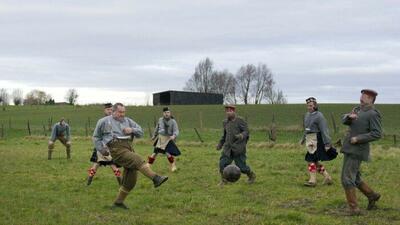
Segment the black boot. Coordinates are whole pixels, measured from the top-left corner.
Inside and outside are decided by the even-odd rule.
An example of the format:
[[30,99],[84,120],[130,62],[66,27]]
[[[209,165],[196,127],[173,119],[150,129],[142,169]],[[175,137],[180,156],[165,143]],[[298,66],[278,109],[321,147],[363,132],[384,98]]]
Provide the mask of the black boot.
[[111,209],[115,209],[119,208],[127,210],[130,209],[123,203],[113,203],[113,206],[112,204]]
[[155,188],[159,187],[162,184],[169,179],[168,178],[167,176],[163,176],[155,175],[152,180]]
[[251,171],[246,175],[248,176],[248,180],[247,183],[249,184],[253,184],[254,183],[256,178],[256,174],[252,171]]
[[380,194],[373,191],[365,182],[361,182],[361,183],[358,187],[358,188],[368,199],[368,203],[367,210],[372,210],[377,209],[376,202],[380,199],[381,195]]
[[87,186],[88,186],[92,183],[93,177],[94,176],[88,176],[87,181]]

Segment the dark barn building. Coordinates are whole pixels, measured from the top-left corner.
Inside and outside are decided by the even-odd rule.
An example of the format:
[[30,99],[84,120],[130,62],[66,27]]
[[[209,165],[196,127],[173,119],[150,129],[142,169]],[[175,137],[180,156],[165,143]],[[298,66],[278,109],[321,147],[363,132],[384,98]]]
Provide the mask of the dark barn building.
[[165,92],[154,93],[153,96],[153,105],[195,105],[216,104],[223,104],[223,94],[205,93],[194,92],[178,91],[163,91]]

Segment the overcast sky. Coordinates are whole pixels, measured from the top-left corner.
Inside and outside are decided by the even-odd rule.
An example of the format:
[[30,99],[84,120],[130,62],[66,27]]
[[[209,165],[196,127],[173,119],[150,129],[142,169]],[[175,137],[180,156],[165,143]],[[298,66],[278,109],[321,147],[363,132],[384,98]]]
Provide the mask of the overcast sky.
[[235,74],[241,65],[266,63],[273,73],[278,88],[282,90],[290,103],[302,103],[306,97],[315,96],[321,102],[358,102],[360,89],[365,88],[376,89],[379,93],[377,103],[400,103],[400,2],[384,0],[334,1],[251,0],[161,1],[61,0],[0,0],[0,88],[7,88],[10,92],[15,88],[23,88],[24,94],[33,89],[41,89],[52,95],[56,101],[63,101],[68,88],[78,89],[80,104],[111,101],[119,101],[129,104],[144,104],[151,93],[167,90],[182,90],[186,81],[193,74],[196,63],[209,56],[214,62],[216,69],[227,69]]

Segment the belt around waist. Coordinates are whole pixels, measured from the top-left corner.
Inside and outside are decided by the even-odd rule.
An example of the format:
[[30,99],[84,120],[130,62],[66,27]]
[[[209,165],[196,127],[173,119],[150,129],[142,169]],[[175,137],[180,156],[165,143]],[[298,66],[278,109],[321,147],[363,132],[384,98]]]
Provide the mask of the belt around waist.
[[119,139],[115,138],[113,139],[107,143],[108,146],[113,144],[120,143],[130,143],[131,140],[129,139]]

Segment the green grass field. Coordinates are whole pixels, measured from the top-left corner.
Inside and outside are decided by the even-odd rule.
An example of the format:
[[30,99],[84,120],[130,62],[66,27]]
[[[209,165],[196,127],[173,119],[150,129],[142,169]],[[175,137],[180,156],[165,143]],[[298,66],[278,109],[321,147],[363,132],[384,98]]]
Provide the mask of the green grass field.
[[[101,107],[12,107],[0,112],[0,120],[3,125],[4,135],[0,140],[1,173],[0,188],[0,224],[205,224],[389,224],[400,224],[400,177],[398,166],[400,159],[400,148],[394,145],[392,135],[399,134],[399,105],[379,105],[378,107],[384,116],[385,139],[372,145],[372,162],[362,164],[362,170],[365,181],[382,194],[378,210],[365,212],[365,215],[358,217],[347,217],[342,215],[346,207],[345,198],[340,182],[342,155],[325,165],[335,181],[334,185],[324,186],[320,175],[318,187],[312,189],[301,186],[307,178],[304,147],[297,144],[301,134],[301,116],[304,111],[304,105],[270,106],[239,106],[239,113],[250,121],[251,137],[248,150],[248,162],[257,175],[256,184],[248,185],[244,175],[237,183],[219,187],[218,161],[220,153],[213,149],[221,133],[219,127],[223,118],[220,106],[173,106],[174,110],[182,129],[182,135],[178,141],[182,153],[177,162],[179,170],[175,173],[169,172],[167,159],[160,155],[152,168],[159,173],[168,175],[170,179],[158,189],[154,189],[150,180],[140,175],[137,186],[126,200],[129,210],[109,210],[119,188],[110,168],[100,168],[91,186],[86,186],[87,169],[91,166],[89,161],[92,145],[89,137],[85,137],[85,123],[91,118],[92,127],[96,117],[101,115]],[[67,161],[64,147],[57,141],[52,161],[47,160],[47,141],[42,126],[47,124],[49,116],[56,118],[63,116],[69,118],[74,133],[72,159]],[[152,124],[155,117],[159,116],[160,107],[128,107],[128,115],[133,117],[146,129],[148,123]],[[266,130],[272,118],[274,112],[278,128],[278,141],[274,144],[266,140]],[[332,109],[335,116],[352,109],[352,105],[322,105],[321,109],[327,117]],[[135,150],[144,157],[152,153],[151,142],[146,137],[135,144]],[[192,127],[198,127],[205,142],[200,144]],[[367,200],[358,192],[359,205],[363,208],[367,206]],[[29,118],[32,126],[32,136],[27,136],[26,122]],[[333,138],[340,138],[345,127],[339,125],[339,131]],[[203,121],[202,130],[200,120],[201,116]]]

